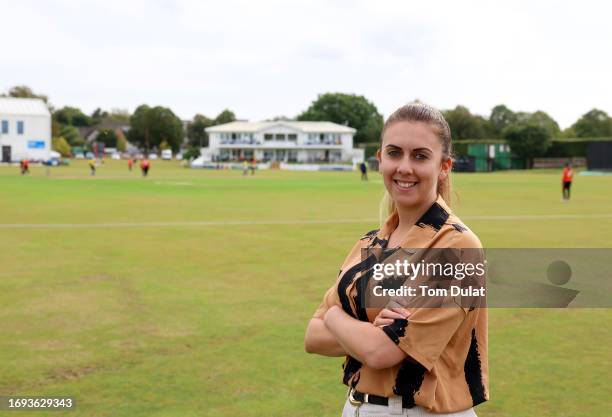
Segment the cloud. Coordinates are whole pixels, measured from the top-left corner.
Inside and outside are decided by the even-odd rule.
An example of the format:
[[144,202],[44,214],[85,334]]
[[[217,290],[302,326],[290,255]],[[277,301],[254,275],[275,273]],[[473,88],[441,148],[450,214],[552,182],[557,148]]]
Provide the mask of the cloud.
[[402,104],[417,97],[443,109],[465,104],[474,112],[486,115],[495,104],[504,103],[514,110],[546,110],[565,128],[593,106],[612,113],[612,87],[607,78],[612,71],[612,58],[607,52],[612,30],[605,20],[610,14],[610,5],[589,1],[572,4],[553,2],[483,2],[328,1],[230,0],[220,2],[119,0],[38,2],[27,0],[16,2],[1,1],[4,15],[0,36],[4,40],[0,77],[3,89],[22,83],[49,95],[54,105],[76,105],[89,112],[96,107],[133,109],[141,103],[166,105],[186,119],[198,112],[212,116],[228,106],[240,117],[256,120],[283,114],[292,116],[305,109],[318,94],[332,90],[366,95],[386,115]]

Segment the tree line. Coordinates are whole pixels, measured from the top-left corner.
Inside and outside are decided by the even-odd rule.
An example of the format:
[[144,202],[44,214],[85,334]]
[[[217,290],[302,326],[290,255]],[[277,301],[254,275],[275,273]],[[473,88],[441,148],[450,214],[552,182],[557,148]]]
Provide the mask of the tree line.
[[[126,138],[112,129],[101,129],[96,140],[104,142],[107,146],[125,148],[125,140],[147,151],[155,149],[171,149],[176,152],[182,147],[185,136],[191,157],[199,154],[199,148],[208,146],[208,137],[205,128],[237,120],[235,114],[227,108],[213,118],[197,113],[184,130],[183,123],[170,108],[159,106],[151,107],[145,104],[141,105],[131,114],[124,110],[105,111],[99,108],[87,115],[77,107],[65,106],[57,110],[49,103],[46,95],[34,93],[28,86],[15,86],[2,96],[42,98],[52,111],[54,145],[63,145],[64,150],[74,146],[88,146],[80,135],[78,128],[102,125],[106,122],[118,122],[130,125]],[[488,116],[472,114],[467,107],[459,105],[453,109],[443,110],[454,140],[502,139],[507,140],[516,156],[528,158],[541,155],[550,147],[552,138],[587,138],[612,137],[612,118],[603,110],[593,109],[584,114],[568,128],[561,130],[557,122],[544,111],[529,112],[515,111],[501,104],[494,107]],[[355,129],[354,143],[358,145],[379,141],[384,121],[383,117],[375,105],[362,95],[339,93],[326,93],[318,96],[309,107],[295,117],[279,116],[269,120],[328,121],[349,126]]]

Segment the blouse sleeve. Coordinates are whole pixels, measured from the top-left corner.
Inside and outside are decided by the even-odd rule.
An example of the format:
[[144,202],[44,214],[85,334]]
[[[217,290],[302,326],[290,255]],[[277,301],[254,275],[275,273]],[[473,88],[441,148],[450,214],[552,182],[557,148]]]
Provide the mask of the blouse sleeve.
[[424,366],[427,370],[431,369],[465,318],[467,313],[462,307],[430,308],[422,308],[408,309],[411,313],[408,320],[395,320],[393,324],[384,327],[383,330],[391,340],[395,343],[408,355]]

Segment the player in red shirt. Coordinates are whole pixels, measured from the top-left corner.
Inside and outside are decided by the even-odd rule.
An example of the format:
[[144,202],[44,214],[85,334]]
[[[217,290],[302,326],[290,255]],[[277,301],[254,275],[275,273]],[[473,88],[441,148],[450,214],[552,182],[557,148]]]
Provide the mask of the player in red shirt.
[[21,173],[22,175],[30,173],[29,172],[29,161],[26,159],[24,159],[20,161]]
[[140,163],[140,167],[142,172],[143,177],[146,177],[150,168],[150,163],[148,159],[144,158],[145,159],[142,159]]
[[562,202],[568,202],[570,198],[570,189],[574,173],[572,167],[571,163],[566,163],[562,175],[562,189],[563,197]]

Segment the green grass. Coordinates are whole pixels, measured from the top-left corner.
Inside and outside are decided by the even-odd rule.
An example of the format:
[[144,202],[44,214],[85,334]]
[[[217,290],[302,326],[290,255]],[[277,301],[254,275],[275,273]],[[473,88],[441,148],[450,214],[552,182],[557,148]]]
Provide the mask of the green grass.
[[[186,170],[174,162],[154,161],[149,179],[127,171],[125,161],[109,161],[91,178],[84,161],[51,169],[49,177],[41,167],[32,167],[31,176],[19,177],[17,167],[0,167],[0,224],[46,224],[35,228],[0,227],[0,395],[74,395],[79,405],[69,416],[338,416],[346,393],[341,381],[341,360],[304,354],[302,337],[307,322],[356,238],[376,227],[382,184],[376,173],[364,184],[356,173],[310,173],[266,171],[244,178],[239,171]],[[611,311],[606,309],[511,310],[491,309],[489,326],[491,401],[477,408],[478,416],[610,416]],[[560,172],[554,171],[456,175],[454,179],[458,198],[454,209],[479,236],[486,247],[612,247],[612,218],[591,216],[611,213],[612,177],[576,177],[571,203],[560,204]],[[567,215],[585,216],[572,219],[547,218],[486,220],[476,216]],[[61,412],[24,412],[20,416],[60,416]],[[236,224],[241,221],[260,222],[284,220],[289,224]],[[348,220],[355,222],[320,224],[307,221]],[[71,224],[105,224],[101,227],[67,227]],[[214,225],[188,223],[221,222]]]

